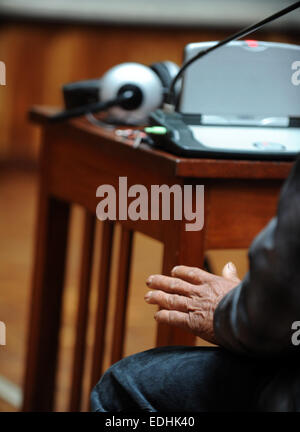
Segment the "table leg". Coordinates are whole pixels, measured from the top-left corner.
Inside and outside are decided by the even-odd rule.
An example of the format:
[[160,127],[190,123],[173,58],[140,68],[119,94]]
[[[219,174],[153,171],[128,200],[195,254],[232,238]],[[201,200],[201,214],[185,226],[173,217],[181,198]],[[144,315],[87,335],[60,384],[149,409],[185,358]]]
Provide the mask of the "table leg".
[[53,409],[55,382],[55,377],[57,365],[58,340],[61,316],[62,297],[65,271],[65,264],[70,208],[69,203],[47,196],[41,196],[39,207],[33,281],[27,352],[23,407],[23,411],[49,411]]

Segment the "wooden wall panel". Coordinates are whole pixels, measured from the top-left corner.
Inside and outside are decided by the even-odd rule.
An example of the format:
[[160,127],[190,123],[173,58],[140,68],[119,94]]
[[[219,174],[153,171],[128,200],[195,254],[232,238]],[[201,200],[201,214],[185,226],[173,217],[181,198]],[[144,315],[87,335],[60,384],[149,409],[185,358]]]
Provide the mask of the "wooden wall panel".
[[[7,87],[0,87],[0,160],[36,161],[38,150],[39,133],[37,127],[29,124],[27,120],[27,111],[32,104],[60,105],[62,103],[61,86],[65,83],[74,80],[93,78],[100,76],[109,68],[121,62],[135,61],[147,64],[166,59],[181,63],[183,48],[188,42],[221,39],[230,33],[230,29],[216,31],[210,30],[149,28],[97,26],[78,26],[48,24],[14,23],[10,22],[0,24],[0,59],[6,63],[7,71]],[[265,33],[259,35],[259,39],[296,43],[300,43],[300,35],[296,36],[278,33]]]

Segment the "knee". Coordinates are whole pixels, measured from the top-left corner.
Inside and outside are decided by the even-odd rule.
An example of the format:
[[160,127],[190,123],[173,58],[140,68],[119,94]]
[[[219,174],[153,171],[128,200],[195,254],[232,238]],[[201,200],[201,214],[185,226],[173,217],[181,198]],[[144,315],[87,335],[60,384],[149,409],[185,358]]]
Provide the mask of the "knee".
[[123,407],[128,404],[130,400],[130,394],[132,390],[128,384],[128,378],[131,383],[134,372],[130,359],[131,358],[124,358],[110,367],[102,376],[98,383],[96,384],[91,393],[91,407],[92,411],[100,412],[121,411],[125,408]]
[[148,351],[132,355],[121,360],[110,367],[103,375],[100,380],[93,389],[91,393],[91,407],[92,411],[102,412],[119,411],[126,409],[131,409],[136,406],[137,400],[141,400],[140,389],[143,385],[143,381],[152,381],[147,375],[149,375],[149,367],[148,370],[148,374],[145,371],[145,365],[152,357],[153,349]]
[[112,403],[114,399],[113,393],[117,393],[114,388],[116,385],[116,381],[113,376],[114,365],[108,369],[102,376],[98,383],[94,387],[91,393],[91,407],[92,411],[99,412],[107,412],[112,411]]

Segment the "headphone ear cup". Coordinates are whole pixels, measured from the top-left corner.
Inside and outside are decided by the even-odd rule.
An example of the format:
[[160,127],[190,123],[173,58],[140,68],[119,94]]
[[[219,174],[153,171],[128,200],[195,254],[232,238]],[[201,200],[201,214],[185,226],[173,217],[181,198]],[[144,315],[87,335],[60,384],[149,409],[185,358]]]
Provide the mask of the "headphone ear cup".
[[100,101],[101,81],[100,79],[93,79],[89,80],[86,80],[69,83],[64,85],[62,89],[65,107],[67,110],[78,107],[98,102]]
[[[150,65],[150,68],[157,74],[160,79],[162,83],[164,96],[164,102],[168,92],[172,81],[178,72],[180,67],[176,64],[170,61],[165,61],[163,62],[157,62]],[[176,86],[176,99],[179,97],[181,86]]]

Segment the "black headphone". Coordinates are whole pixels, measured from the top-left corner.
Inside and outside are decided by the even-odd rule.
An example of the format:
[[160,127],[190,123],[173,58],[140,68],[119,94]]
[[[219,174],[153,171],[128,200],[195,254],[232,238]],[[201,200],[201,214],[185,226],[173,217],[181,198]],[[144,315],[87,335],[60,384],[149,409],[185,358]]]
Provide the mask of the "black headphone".
[[[149,67],[138,63],[124,63],[116,66],[110,69],[99,79],[88,80],[70,83],[63,86],[63,94],[66,111],[61,112],[53,117],[53,121],[63,120],[67,118],[76,117],[90,112],[107,111],[112,119],[119,123],[126,123],[135,124],[144,123],[150,113],[161,106],[165,101],[172,81],[180,69],[176,64],[170,61],[152,63]],[[176,89],[178,96],[180,91],[180,84]]]
[[[163,62],[158,62],[154,63],[149,66],[158,76],[163,84],[164,92],[165,97],[166,97],[169,91],[172,82],[179,70],[179,66],[173,62],[169,61],[165,61]],[[178,88],[177,90],[177,96],[179,96],[179,94],[180,90]],[[164,101],[165,103],[165,99],[164,97]]]

